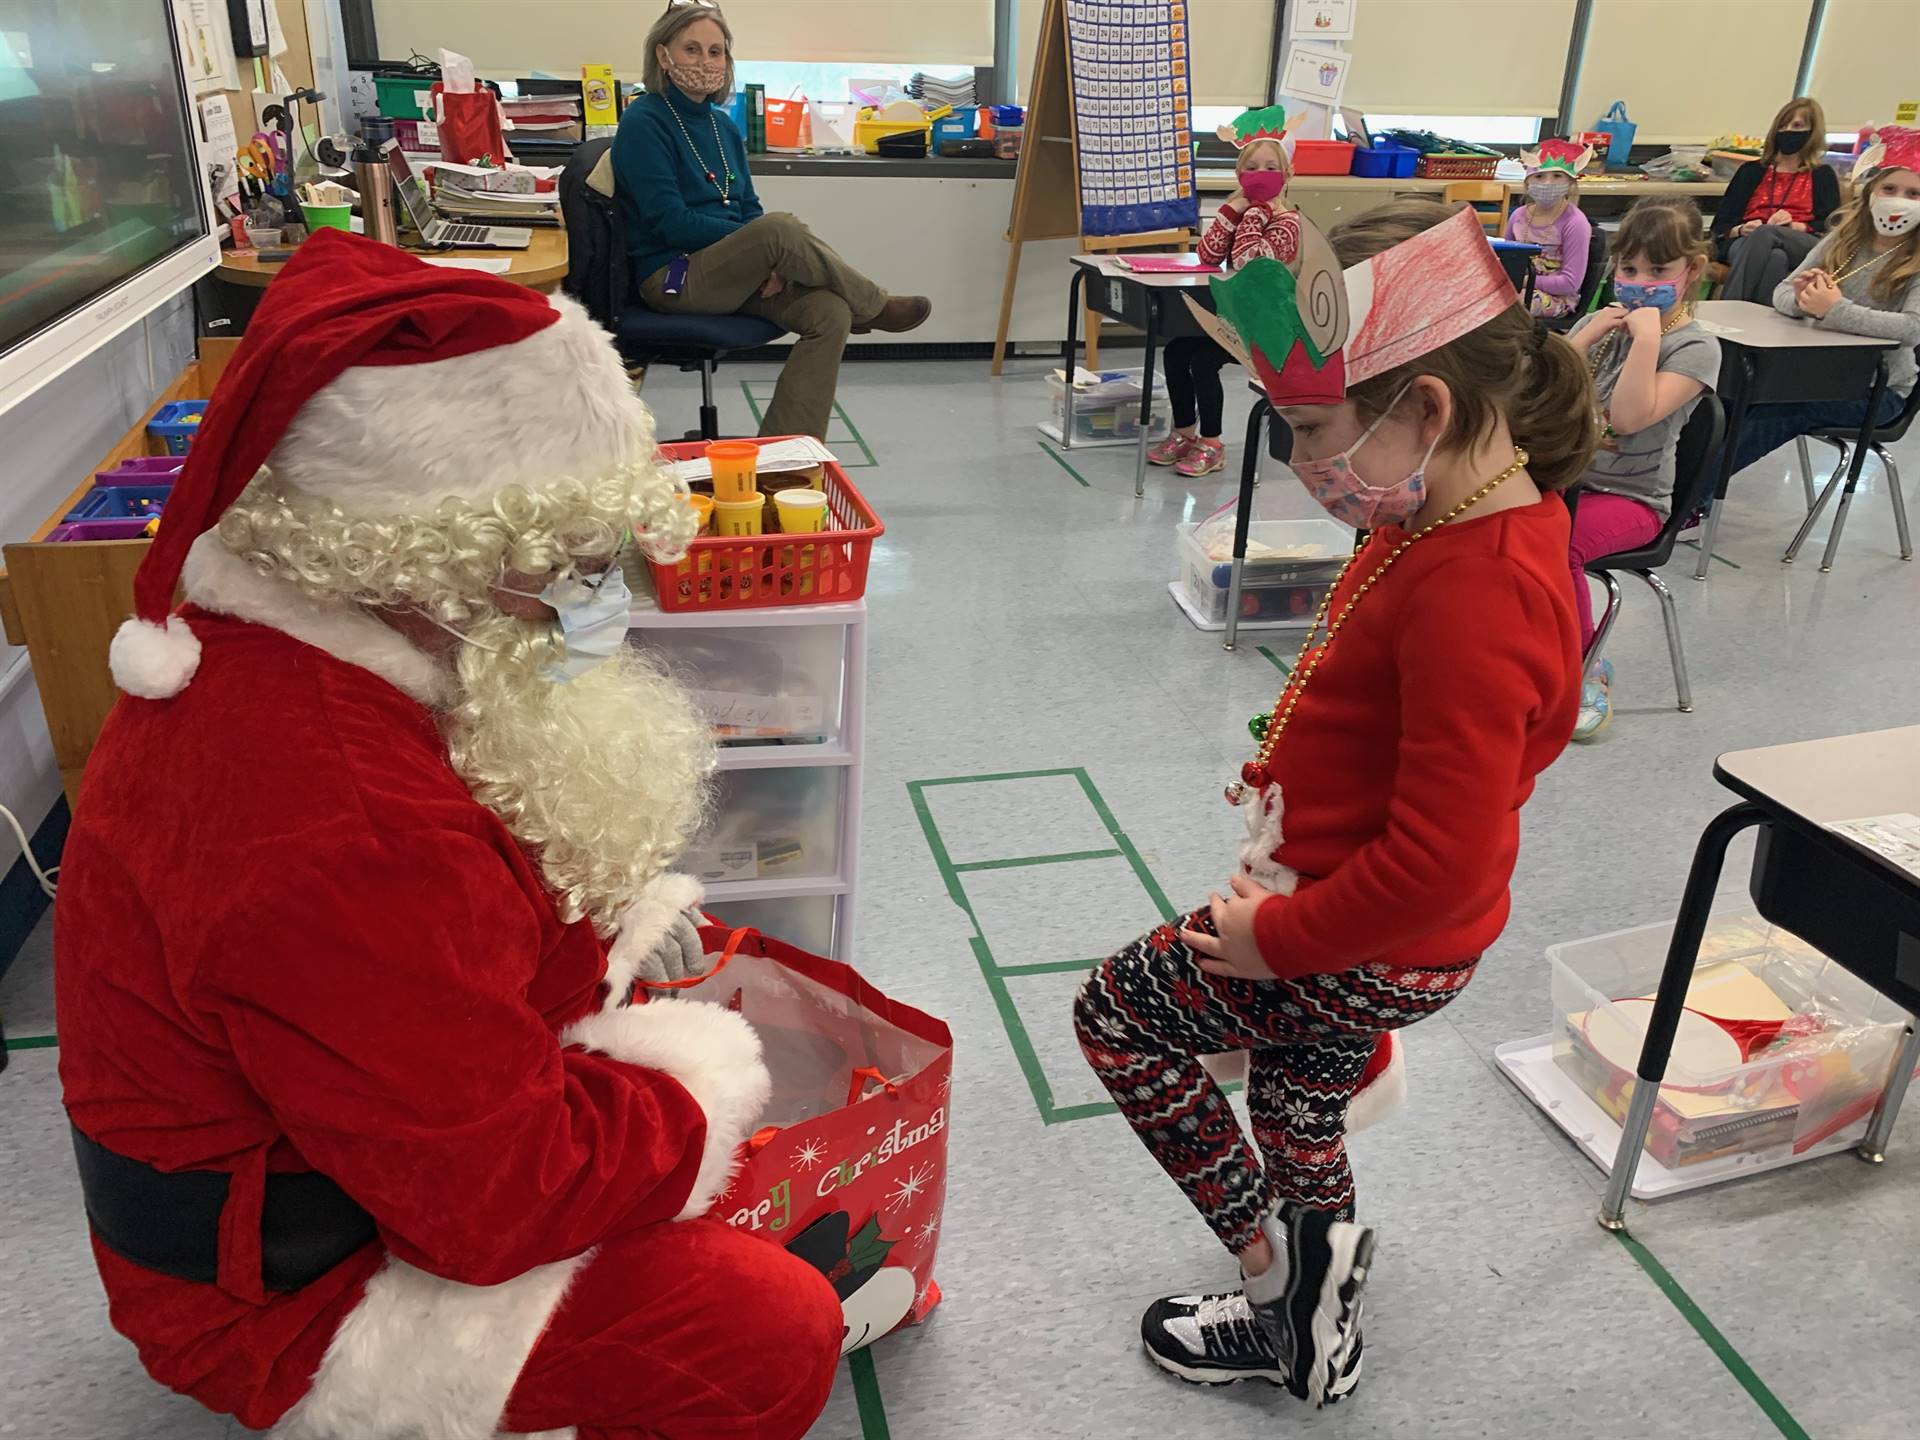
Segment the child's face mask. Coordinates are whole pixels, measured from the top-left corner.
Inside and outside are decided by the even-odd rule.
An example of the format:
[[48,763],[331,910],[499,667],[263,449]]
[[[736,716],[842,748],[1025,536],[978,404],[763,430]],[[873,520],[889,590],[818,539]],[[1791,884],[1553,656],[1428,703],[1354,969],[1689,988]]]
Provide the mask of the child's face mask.
[[1250,170],[1241,173],[1240,182],[1241,190],[1252,202],[1265,204],[1277,199],[1285,189],[1286,177],[1284,170]]

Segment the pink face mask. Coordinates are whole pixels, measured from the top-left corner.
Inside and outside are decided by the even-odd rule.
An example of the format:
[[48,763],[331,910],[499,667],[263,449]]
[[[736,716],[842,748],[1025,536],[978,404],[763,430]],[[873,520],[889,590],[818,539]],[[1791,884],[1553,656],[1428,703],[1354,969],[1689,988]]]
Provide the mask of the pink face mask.
[[1249,170],[1242,173],[1240,180],[1240,189],[1252,202],[1266,204],[1279,197],[1286,184],[1286,172],[1278,170]]
[[1386,524],[1402,524],[1413,517],[1425,503],[1424,470],[1437,446],[1439,435],[1430,444],[1419,466],[1403,479],[1385,487],[1371,485],[1352,468],[1352,456],[1372,436],[1411,386],[1410,381],[1392,400],[1384,413],[1350,446],[1338,455],[1320,460],[1295,460],[1292,467],[1310,494],[1334,518],[1357,529],[1374,529]]

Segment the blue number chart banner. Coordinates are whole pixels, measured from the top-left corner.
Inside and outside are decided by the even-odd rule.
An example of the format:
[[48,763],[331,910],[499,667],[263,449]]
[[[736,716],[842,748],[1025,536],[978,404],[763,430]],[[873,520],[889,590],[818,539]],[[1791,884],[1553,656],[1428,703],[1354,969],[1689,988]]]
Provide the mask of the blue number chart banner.
[[1191,57],[1186,0],[1066,0],[1068,51],[1075,111],[1082,233],[1092,236],[1122,235],[1198,226],[1198,202],[1194,184],[1191,120]]

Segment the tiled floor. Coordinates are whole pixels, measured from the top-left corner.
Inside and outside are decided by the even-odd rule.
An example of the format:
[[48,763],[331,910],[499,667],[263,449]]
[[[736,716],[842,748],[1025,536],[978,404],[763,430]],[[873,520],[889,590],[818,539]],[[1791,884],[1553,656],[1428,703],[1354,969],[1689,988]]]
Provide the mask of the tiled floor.
[[[1729,748],[1905,723],[1920,713],[1920,567],[1898,561],[1882,478],[1872,466],[1834,573],[1777,563],[1800,507],[1788,449],[1741,477],[1721,532],[1722,564],[1703,586],[1670,569],[1692,668],[1696,713],[1677,714],[1653,599],[1631,587],[1610,651],[1619,671],[1612,731],[1548,771],[1529,809],[1512,923],[1462,1000],[1411,1034],[1412,1107],[1353,1145],[1364,1209],[1383,1237],[1369,1311],[1367,1380],[1353,1403],[1313,1415],[1273,1390],[1189,1391],[1149,1369],[1137,1352],[1137,1315],[1155,1294],[1228,1280],[1229,1264],[1115,1116],[1074,1110],[1102,1098],[1077,1058],[1067,1022],[1071,973],[1015,975],[1004,983],[1056,1110],[1049,1120],[971,944],[976,920],[998,967],[1088,959],[1155,923],[1156,905],[1112,837],[1117,829],[1172,904],[1192,903],[1225,874],[1237,824],[1217,796],[1281,675],[1251,643],[1230,655],[1176,613],[1167,595],[1174,522],[1203,515],[1231,493],[1230,473],[1189,485],[1159,470],[1136,501],[1127,450],[1047,451],[1033,427],[1048,403],[1037,359],[994,382],[982,363],[848,366],[840,395],[862,487],[890,527],[875,556],[860,967],[882,987],[950,1021],[957,1039],[951,1181],[939,1276],[947,1301],[923,1328],[876,1345],[866,1406],[847,1379],[814,1433],[829,1440],[1308,1435],[1872,1440],[1913,1433],[1912,1326],[1920,1285],[1920,1128],[1911,1113],[1884,1168],[1841,1156],[1633,1213],[1634,1232],[1673,1293],[1593,1221],[1601,1176],[1491,1068],[1493,1046],[1548,1029],[1547,943],[1671,917],[1698,829],[1728,798],[1710,778],[1711,757]],[[97,1440],[206,1440],[240,1431],[156,1390],[111,1331],[87,1261],[50,1049],[17,1051],[0,1083],[0,1254],[0,1435]],[[952,863],[1095,853],[1043,867],[966,872],[972,919],[951,901],[909,783],[1029,770],[1065,774],[922,791]],[[42,932],[0,984],[9,1035],[47,1033],[50,948]],[[741,429],[774,374],[769,366],[722,371],[722,417]],[[648,390],[670,432],[691,421],[696,401],[688,377],[663,373]],[[1310,502],[1279,472],[1261,496],[1267,514],[1307,516]],[[1085,802],[1080,771],[1111,813],[1113,830]],[[1245,402],[1233,397],[1226,433],[1240,434]]]

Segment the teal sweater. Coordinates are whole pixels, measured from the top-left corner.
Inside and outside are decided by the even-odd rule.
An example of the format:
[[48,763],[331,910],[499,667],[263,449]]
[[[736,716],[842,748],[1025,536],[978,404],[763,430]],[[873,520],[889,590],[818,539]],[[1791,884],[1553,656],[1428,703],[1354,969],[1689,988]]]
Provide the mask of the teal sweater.
[[[629,105],[621,119],[612,149],[617,200],[621,208],[631,274],[635,286],[678,257],[707,247],[764,213],[749,174],[744,142],[731,117],[707,102],[693,102],[668,84],[665,94],[644,93]],[[733,177],[724,203],[718,185],[706,176],[709,169],[724,184],[729,168]],[[714,155],[716,125],[723,156]]]

